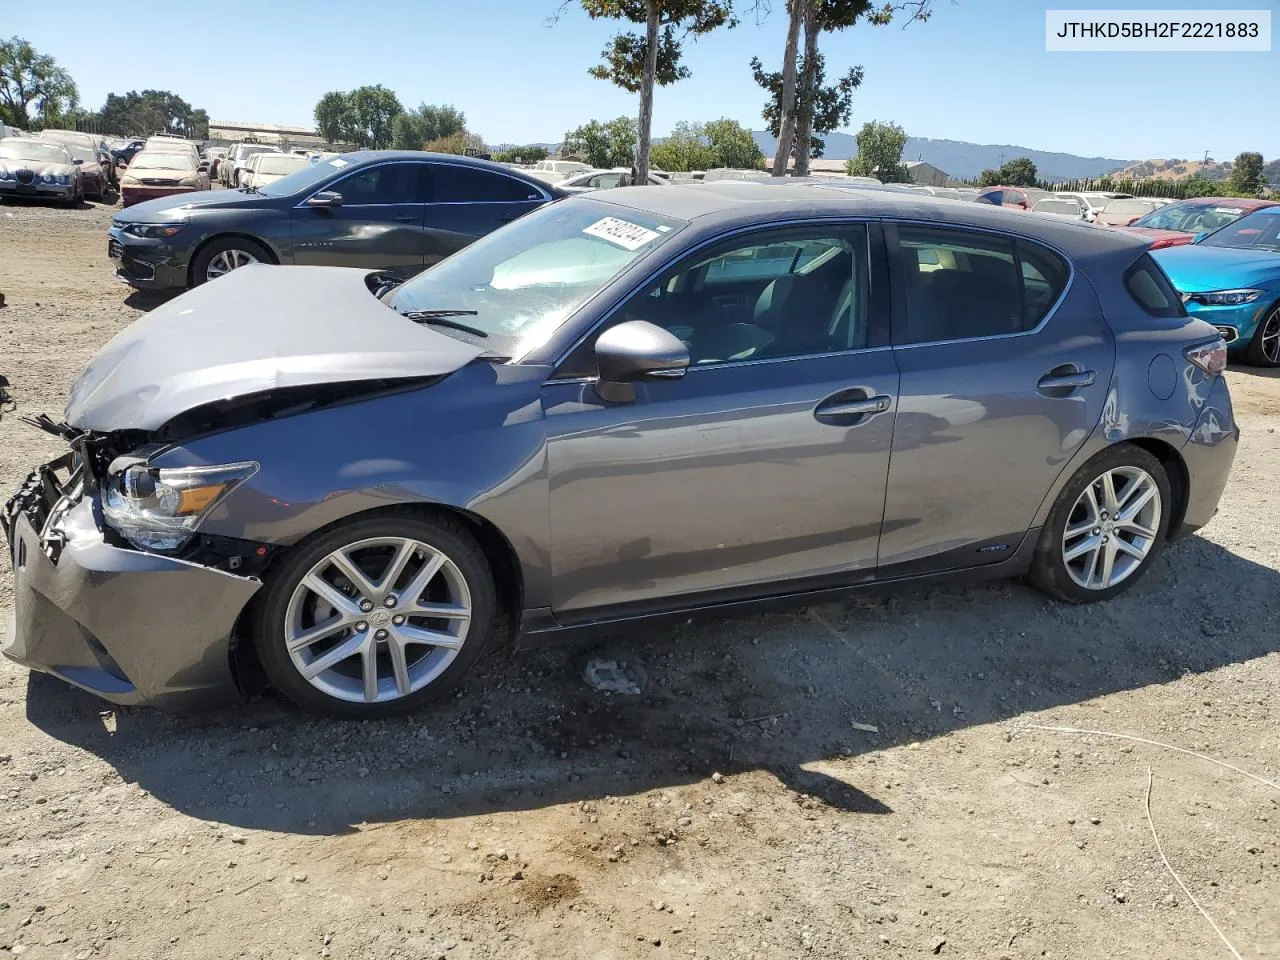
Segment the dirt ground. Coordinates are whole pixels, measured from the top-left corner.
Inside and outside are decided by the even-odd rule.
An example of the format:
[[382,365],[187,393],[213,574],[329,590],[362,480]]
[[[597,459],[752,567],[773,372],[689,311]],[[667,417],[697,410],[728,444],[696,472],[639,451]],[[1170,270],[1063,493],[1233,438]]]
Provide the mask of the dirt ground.
[[[1037,723],[1143,736],[1208,755],[1265,778],[1280,779],[1280,443],[1280,380],[1245,368],[1229,372],[1244,435],[1219,518],[1198,535],[1173,545],[1136,589],[1112,603],[1077,609],[1054,604],[1020,582],[909,593],[751,618],[702,620],[608,639],[648,669],[642,697],[602,695],[582,682],[582,648],[505,655],[484,665],[446,707],[401,721],[354,724],[313,721],[266,695],[219,714],[178,720],[147,709],[118,709],[5,661],[0,668],[0,954],[39,958],[667,958],[1194,958],[1232,955],[1162,864],[1143,803],[1151,770],[1150,819],[1171,865],[1244,958],[1280,958],[1280,788],[1183,753],[1120,739],[1031,729]],[[104,245],[109,208],[59,209],[0,206],[0,364],[23,413],[61,412],[68,383],[97,349],[148,305],[112,279]],[[6,414],[0,420],[0,489],[8,490],[60,444]],[[8,622],[13,592],[5,555],[0,565],[0,619]]]

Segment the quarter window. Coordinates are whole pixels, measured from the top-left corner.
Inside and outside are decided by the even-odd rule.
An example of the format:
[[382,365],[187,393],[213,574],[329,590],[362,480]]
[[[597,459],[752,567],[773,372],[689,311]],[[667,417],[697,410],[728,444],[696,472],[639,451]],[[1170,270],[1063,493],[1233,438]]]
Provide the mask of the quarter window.
[[401,163],[397,164],[382,164],[359,171],[341,180],[330,189],[342,194],[344,206],[409,204],[422,202],[419,195],[419,176],[420,164]]
[[512,202],[524,202],[542,199],[537,188],[511,177],[468,166],[448,164],[431,164],[432,200],[438,203]]
[[687,344],[692,365],[787,358],[861,348],[867,344],[868,277],[866,228],[856,224],[772,232],[768,235],[737,239],[678,266],[630,301],[614,322],[642,319],[666,328]]
[[1070,274],[1066,263],[1057,255],[1033,243],[1018,241],[1006,236],[941,228],[902,225],[898,227],[902,289],[905,301],[905,328],[895,340],[902,344],[965,339],[1023,332],[1038,325],[1061,295]]
[[1178,295],[1161,269],[1149,255],[1144,254],[1125,274],[1126,288],[1135,301],[1150,315],[1165,318],[1185,316],[1186,312]]

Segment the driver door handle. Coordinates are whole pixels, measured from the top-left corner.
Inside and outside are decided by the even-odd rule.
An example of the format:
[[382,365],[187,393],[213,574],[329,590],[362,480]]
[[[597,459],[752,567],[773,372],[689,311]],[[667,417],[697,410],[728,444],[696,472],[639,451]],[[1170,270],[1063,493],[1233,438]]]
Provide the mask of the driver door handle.
[[1096,380],[1096,372],[1092,370],[1083,370],[1073,365],[1067,365],[1047,372],[1038,382],[1038,389],[1043,391],[1047,390],[1066,391],[1093,385]]
[[877,395],[869,397],[850,398],[842,394],[838,394],[818,405],[814,412],[814,416],[821,420],[832,418],[848,418],[880,414],[888,411],[892,404],[892,398],[886,395]]

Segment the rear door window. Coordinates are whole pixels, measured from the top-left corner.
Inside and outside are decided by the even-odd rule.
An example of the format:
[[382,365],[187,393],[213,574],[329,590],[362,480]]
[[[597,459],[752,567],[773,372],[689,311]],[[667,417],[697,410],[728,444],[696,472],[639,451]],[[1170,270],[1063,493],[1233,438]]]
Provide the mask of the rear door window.
[[895,332],[895,343],[905,344],[967,339],[1018,333],[1034,329],[1050,311],[1065,289],[1070,272],[1067,263],[1057,254],[1039,245],[1002,235],[946,228],[902,224],[897,227],[900,300],[902,304],[903,328]]

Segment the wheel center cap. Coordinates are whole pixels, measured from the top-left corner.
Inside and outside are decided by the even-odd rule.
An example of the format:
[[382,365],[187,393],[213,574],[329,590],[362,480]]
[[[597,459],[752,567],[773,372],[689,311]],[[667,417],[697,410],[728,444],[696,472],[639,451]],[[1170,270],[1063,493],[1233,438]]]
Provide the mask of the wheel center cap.
[[1111,533],[1113,529],[1114,525],[1112,521],[1107,521],[1103,523],[1102,528],[1104,533]]
[[392,622],[392,616],[387,610],[376,610],[369,615],[369,622],[377,627],[384,627]]

